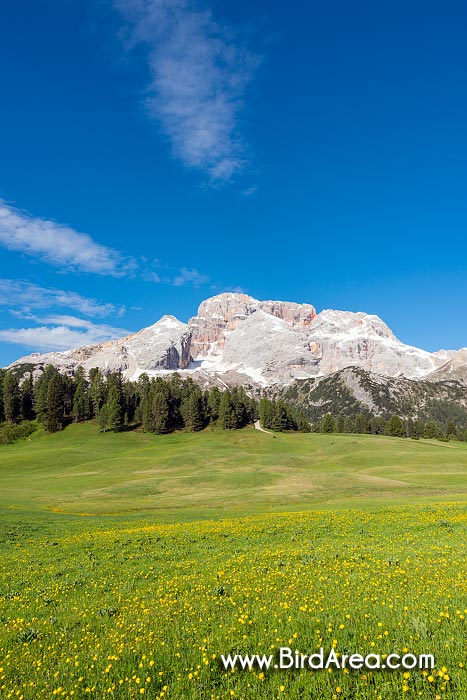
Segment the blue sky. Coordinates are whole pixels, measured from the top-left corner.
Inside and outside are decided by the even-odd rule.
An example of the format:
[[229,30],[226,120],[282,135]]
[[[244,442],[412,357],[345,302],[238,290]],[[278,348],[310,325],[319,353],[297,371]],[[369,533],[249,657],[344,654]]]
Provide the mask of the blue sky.
[[202,299],[222,291],[240,289],[256,297],[308,302],[317,306],[380,314],[402,341],[431,350],[466,346],[467,160],[467,6],[461,2],[318,2],[150,0],[78,0],[31,2],[5,4],[0,25],[0,365],[33,350],[61,349],[117,336],[150,324],[167,312],[187,321]]

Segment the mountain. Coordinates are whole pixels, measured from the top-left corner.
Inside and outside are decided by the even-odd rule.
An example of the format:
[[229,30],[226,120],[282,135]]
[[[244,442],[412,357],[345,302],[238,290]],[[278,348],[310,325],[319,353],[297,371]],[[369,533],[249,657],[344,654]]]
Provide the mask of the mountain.
[[272,387],[268,393],[273,396],[302,409],[311,421],[317,421],[329,412],[335,415],[350,416],[360,413],[376,416],[386,416],[392,414],[423,421],[433,420],[442,423],[452,420],[462,425],[467,425],[467,386],[454,381],[430,381],[426,379],[408,379],[404,377],[387,377],[355,367],[349,367],[324,377],[300,380],[285,388]]
[[403,344],[379,317],[361,312],[326,310],[317,313],[312,304],[275,301],[260,301],[244,294],[224,293],[206,300],[199,305],[198,313],[185,324],[171,316],[165,316],[152,326],[121,339],[62,352],[34,353],[18,360],[8,367],[18,374],[31,369],[37,374],[49,363],[70,374],[80,364],[87,370],[95,366],[104,371],[121,370],[126,377],[134,379],[144,372],[154,376],[177,370],[204,385],[217,384],[221,386],[243,384],[257,390],[272,386],[288,386],[299,380],[327,377],[348,367],[356,367],[375,375],[393,378],[417,379],[426,378],[434,382],[449,380],[467,381],[467,349],[432,353]]

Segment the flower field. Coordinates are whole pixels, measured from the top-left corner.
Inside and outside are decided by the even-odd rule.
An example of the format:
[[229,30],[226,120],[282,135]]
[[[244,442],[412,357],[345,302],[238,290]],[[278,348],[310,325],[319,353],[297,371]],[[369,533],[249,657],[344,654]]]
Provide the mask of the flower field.
[[[225,520],[153,525],[149,516],[142,521],[46,514],[33,517],[3,510],[0,531],[0,697],[33,700],[60,698],[150,698],[154,700],[313,698],[346,699],[439,698],[467,699],[467,506],[449,503],[441,505],[409,505],[257,515]],[[220,653],[273,653],[282,645],[309,654],[320,646],[341,653],[433,653],[436,662],[434,671],[279,671],[224,671],[219,662]]]

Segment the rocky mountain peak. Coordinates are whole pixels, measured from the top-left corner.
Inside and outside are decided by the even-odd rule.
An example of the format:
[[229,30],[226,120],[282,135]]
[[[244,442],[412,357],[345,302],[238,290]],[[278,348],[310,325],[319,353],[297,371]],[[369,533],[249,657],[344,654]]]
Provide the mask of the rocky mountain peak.
[[34,353],[11,364],[40,367],[50,363],[71,374],[78,365],[88,370],[96,366],[105,371],[122,370],[127,377],[135,378],[145,371],[151,374],[180,370],[185,371],[197,381],[206,385],[214,382],[222,386],[238,383],[260,386],[289,384],[296,379],[317,378],[326,376],[349,367],[355,367],[387,377],[448,379],[467,382],[467,350],[432,353],[403,344],[377,315],[328,309],[317,314],[312,304],[281,301],[260,301],[246,294],[228,292],[211,297],[200,304],[197,314],[185,324],[172,315],[165,315],[154,324],[124,338],[64,352],[54,352],[41,355]]
[[315,308],[310,304],[299,304],[294,302],[272,301],[260,301],[248,295],[240,293],[223,293],[203,301],[199,307],[197,315],[189,320],[188,326],[192,334],[192,357],[197,358],[206,358],[222,354],[227,335],[258,310],[285,321],[290,327],[298,330],[309,327],[316,314]]

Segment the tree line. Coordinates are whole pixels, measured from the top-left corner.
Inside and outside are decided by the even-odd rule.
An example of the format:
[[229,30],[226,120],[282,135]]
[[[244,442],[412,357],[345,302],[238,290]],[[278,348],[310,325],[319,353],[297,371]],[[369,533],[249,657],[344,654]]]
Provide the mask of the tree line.
[[451,420],[447,424],[431,420],[425,421],[421,420],[405,419],[396,414],[389,416],[375,416],[359,413],[352,416],[337,415],[337,417],[327,412],[321,420],[313,423],[311,428],[312,432],[329,433],[349,433],[383,435],[418,439],[422,438],[444,440],[456,439],[462,441],[467,441],[467,428],[457,425]]
[[35,382],[31,373],[20,382],[12,371],[0,370],[0,423],[6,423],[10,435],[16,434],[12,426],[24,425],[35,420],[48,432],[57,432],[72,422],[95,421],[102,432],[141,428],[145,431],[158,434],[168,433],[180,429],[199,431],[211,424],[228,430],[246,427],[258,419],[261,412],[266,416],[265,425],[278,430],[294,430],[309,429],[309,424],[303,416],[286,404],[265,399],[258,402],[247,395],[242,386],[220,391],[216,386],[206,390],[200,389],[191,378],[182,379],[176,372],[168,378],[150,378],[144,373],[135,381],[124,379],[121,372],[111,372],[104,375],[98,368],[91,369],[88,374],[79,366],[72,376],[62,375],[54,366],[47,366]]
[[183,379],[176,372],[168,378],[150,378],[144,373],[135,381],[124,379],[121,372],[102,373],[97,367],[87,373],[79,366],[72,376],[61,374],[54,366],[48,366],[35,381],[31,372],[20,382],[13,371],[0,370],[0,438],[0,442],[10,442],[33,433],[35,420],[48,432],[57,432],[72,422],[95,421],[102,432],[140,428],[144,431],[159,434],[169,433],[175,430],[199,431],[210,425],[230,430],[244,427],[259,419],[262,427],[275,431],[287,431],[370,434],[446,440],[453,439],[467,441],[467,429],[451,421],[445,423],[440,421],[404,419],[398,415],[376,416],[360,413],[345,416],[328,414],[311,425],[304,412],[279,399],[262,398],[258,401],[248,396],[242,386],[220,391],[216,386],[202,391],[190,378]]

